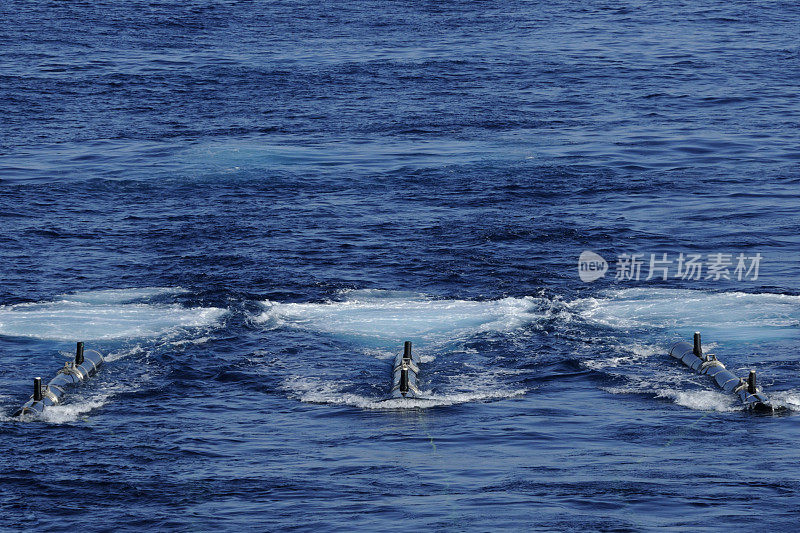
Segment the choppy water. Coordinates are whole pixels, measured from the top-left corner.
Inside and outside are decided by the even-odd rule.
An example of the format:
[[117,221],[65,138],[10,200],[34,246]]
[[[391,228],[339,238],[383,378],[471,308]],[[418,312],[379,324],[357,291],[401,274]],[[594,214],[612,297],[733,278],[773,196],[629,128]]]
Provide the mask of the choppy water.
[[[800,389],[798,260],[800,256],[799,9],[796,3],[773,1],[480,3],[176,2],[10,2],[0,4],[0,344],[4,371],[0,376],[0,525],[10,529],[441,530],[712,530],[759,525],[778,531],[794,530],[800,490]],[[763,255],[756,280],[615,280],[614,269],[593,284],[580,281],[576,261],[585,249],[612,260],[622,253]],[[776,417],[751,416],[735,401],[668,359],[665,346],[701,328],[706,344],[737,374],[756,368],[764,391],[788,413]],[[39,419],[20,423],[9,416],[29,396],[32,376],[52,376],[79,339],[109,355],[104,371]],[[386,400],[391,360],[405,339],[419,352],[425,400]]]

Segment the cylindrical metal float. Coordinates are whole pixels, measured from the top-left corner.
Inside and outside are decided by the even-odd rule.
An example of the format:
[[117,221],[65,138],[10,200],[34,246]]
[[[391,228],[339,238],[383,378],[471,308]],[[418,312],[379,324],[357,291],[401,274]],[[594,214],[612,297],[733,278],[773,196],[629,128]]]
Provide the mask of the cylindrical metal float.
[[75,360],[66,363],[59,371],[54,378],[50,380],[46,386],[42,386],[40,377],[34,379],[34,393],[31,397],[13,416],[22,416],[28,414],[41,413],[47,407],[59,404],[62,398],[66,393],[68,388],[82,382],[95,374],[104,361],[102,355],[94,350],[85,350],[83,342],[78,341]]
[[755,371],[750,371],[749,379],[740,378],[731,372],[712,354],[703,354],[700,342],[700,333],[695,333],[693,345],[682,341],[673,344],[669,352],[670,356],[678,360],[698,373],[708,375],[718,387],[726,392],[736,394],[748,410],[761,413],[771,413],[775,410],[768,402],[765,396],[757,389]]
[[418,374],[419,370],[418,364],[419,360],[412,352],[412,342],[406,341],[404,345],[404,350],[403,354],[398,354],[394,361],[393,372],[393,386],[391,390],[392,397],[399,398],[416,398],[421,394],[419,386]]

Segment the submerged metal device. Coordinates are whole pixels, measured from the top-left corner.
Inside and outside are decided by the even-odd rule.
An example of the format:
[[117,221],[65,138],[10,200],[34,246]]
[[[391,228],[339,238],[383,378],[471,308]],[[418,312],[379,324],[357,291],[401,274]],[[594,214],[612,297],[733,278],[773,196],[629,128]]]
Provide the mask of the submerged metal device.
[[84,350],[84,343],[78,341],[74,361],[67,362],[46,386],[42,386],[41,377],[34,378],[34,391],[31,397],[13,416],[21,416],[34,413],[42,413],[46,407],[59,404],[69,387],[81,383],[95,374],[104,361],[102,355],[94,350]]
[[417,398],[421,393],[419,387],[418,375],[419,369],[418,364],[419,360],[412,353],[412,344],[409,340],[404,343],[404,352],[395,358],[393,370],[393,386],[391,390],[392,397],[399,398]]
[[738,377],[731,372],[712,354],[704,354],[702,350],[700,332],[695,332],[693,345],[682,341],[674,343],[670,349],[669,354],[700,374],[708,375],[718,387],[729,393],[736,393],[747,409],[759,413],[772,413],[777,410],[767,402],[766,398],[758,389],[756,385],[756,374],[754,370],[750,370],[748,379]]

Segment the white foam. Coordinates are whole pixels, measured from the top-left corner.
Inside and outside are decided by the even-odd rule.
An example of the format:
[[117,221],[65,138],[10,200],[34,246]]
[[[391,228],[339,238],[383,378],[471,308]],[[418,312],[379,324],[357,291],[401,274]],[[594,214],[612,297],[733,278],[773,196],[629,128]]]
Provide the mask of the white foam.
[[163,295],[168,295],[181,294],[189,292],[180,287],[146,287],[144,288],[108,289],[85,291],[60,295],[55,299],[59,300],[88,303],[104,304],[123,303],[130,303],[139,300],[143,300]]
[[612,394],[654,394],[659,398],[664,398],[670,400],[675,404],[695,410],[723,412],[731,412],[744,410],[742,404],[738,402],[738,398],[720,391],[695,389],[691,390],[679,390],[671,388],[659,388],[658,384],[641,379],[632,378],[627,386],[606,387],[602,389]]
[[[340,299],[318,303],[303,303],[285,304],[269,301],[263,302],[265,310],[256,320],[272,328],[289,327],[333,336],[356,344],[363,353],[382,360],[391,360],[404,340],[411,340],[419,350],[421,364],[429,364],[444,353],[452,353],[452,344],[482,333],[506,333],[547,317],[544,300],[532,297],[508,298],[484,301],[434,299],[418,293],[375,290],[352,290],[341,292]],[[416,409],[508,398],[525,394],[526,389],[506,387],[500,373],[486,368],[476,368],[470,377],[460,374],[449,378],[439,373],[440,383],[435,391],[423,391],[423,399],[389,399],[359,395],[348,391],[353,382],[338,382],[314,377],[294,375],[285,380],[284,387],[289,396],[305,402],[351,406],[366,409]]]
[[484,389],[467,392],[458,392],[450,394],[436,394],[423,392],[424,398],[417,399],[405,398],[395,398],[389,399],[373,398],[351,393],[341,392],[347,383],[341,381],[325,380],[298,376],[294,376],[284,381],[284,387],[290,395],[303,402],[336,405],[343,405],[365,409],[425,409],[434,407],[447,406],[478,401],[489,401],[523,396],[527,391],[523,389],[510,390],[496,389]]
[[194,339],[186,339],[170,342],[169,344],[172,346],[180,347],[178,346],[197,345],[204,344],[212,340],[212,337],[204,336],[206,337],[202,337]]
[[42,413],[30,414],[26,414],[22,418],[0,415],[0,422],[22,422],[40,421],[52,424],[61,424],[75,422],[88,413],[93,410],[103,406],[112,397],[111,393],[106,392],[93,395],[87,398],[79,399],[69,398],[68,403],[47,407]]
[[370,290],[366,291],[348,291],[343,294],[345,300],[320,303],[280,303],[268,301],[262,302],[266,309],[256,320],[274,327],[284,326],[314,331],[346,338],[372,347],[395,346],[405,340],[426,344],[448,341],[483,332],[496,332],[509,331],[541,318],[543,314],[535,312],[542,300],[529,297],[482,301],[462,300],[435,300],[418,294]]
[[670,389],[663,389],[656,392],[658,397],[670,399],[678,405],[696,410],[709,411],[726,412],[741,411],[743,407],[734,396],[717,391],[705,390],[695,390],[685,391]]
[[787,391],[769,393],[769,399],[771,404],[776,407],[784,407],[793,411],[800,411],[800,392],[792,390]]
[[618,346],[623,350],[623,354],[610,357],[584,360],[584,364],[589,368],[595,370],[608,370],[621,367],[627,370],[631,369],[633,365],[640,365],[653,357],[663,356],[664,351],[663,347],[637,343],[629,343]]
[[57,300],[46,302],[28,303],[0,306],[0,335],[62,341],[78,339],[85,340],[101,340],[155,337],[180,329],[207,326],[217,321],[226,311],[219,308],[187,308],[174,304],[132,303],[136,301],[160,295],[184,292],[179,288],[147,288],[135,289],[91,291],[62,296]]
[[[137,344],[136,345],[127,347],[110,352],[103,356],[106,363],[112,362],[123,358],[132,355],[136,355],[146,353],[146,351],[141,345]],[[71,358],[74,355],[70,354]]]
[[71,403],[53,406],[47,408],[40,414],[38,418],[43,421],[53,424],[61,424],[74,422],[91,411],[104,405],[110,397],[111,393],[102,393]]
[[713,337],[717,334],[724,334],[724,339],[739,340],[764,340],[797,337],[800,324],[800,296],[765,293],[721,292],[681,289],[664,289],[632,288],[604,292],[600,297],[579,299],[566,305],[569,309],[585,320],[617,329],[643,329],[663,331],[668,330],[682,333],[699,329]]

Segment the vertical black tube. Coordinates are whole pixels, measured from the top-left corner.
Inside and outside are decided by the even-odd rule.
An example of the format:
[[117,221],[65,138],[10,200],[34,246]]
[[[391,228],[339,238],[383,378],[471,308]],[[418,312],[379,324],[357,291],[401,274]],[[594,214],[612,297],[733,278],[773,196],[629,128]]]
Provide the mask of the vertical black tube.
[[75,359],[75,365],[79,365],[83,364],[84,360],[84,343],[82,342],[77,342],[77,345]]
[[408,360],[412,359],[412,353],[411,351],[412,345],[411,341],[405,341],[404,346],[404,352],[403,359]]
[[407,368],[401,368],[399,388],[400,392],[404,395],[409,391],[409,377]]
[[702,356],[701,337],[701,336],[700,332],[695,332],[694,335],[694,343],[693,352],[695,356],[700,357]]
[[757,393],[756,378],[756,374],[755,370],[750,370],[748,378],[748,393],[753,394]]
[[41,378],[37,376],[34,380],[34,390],[33,397],[34,401],[42,401],[43,397]]

